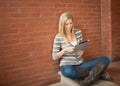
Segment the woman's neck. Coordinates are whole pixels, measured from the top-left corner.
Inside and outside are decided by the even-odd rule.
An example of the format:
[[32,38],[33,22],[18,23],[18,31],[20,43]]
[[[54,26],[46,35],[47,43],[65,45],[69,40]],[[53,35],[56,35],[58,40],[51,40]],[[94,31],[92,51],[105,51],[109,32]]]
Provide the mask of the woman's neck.
[[75,40],[75,38],[74,34],[70,33],[72,32],[68,32],[67,31],[66,36],[69,42],[71,42]]
[[72,33],[70,32],[66,32],[66,36],[69,37],[73,36],[72,35]]

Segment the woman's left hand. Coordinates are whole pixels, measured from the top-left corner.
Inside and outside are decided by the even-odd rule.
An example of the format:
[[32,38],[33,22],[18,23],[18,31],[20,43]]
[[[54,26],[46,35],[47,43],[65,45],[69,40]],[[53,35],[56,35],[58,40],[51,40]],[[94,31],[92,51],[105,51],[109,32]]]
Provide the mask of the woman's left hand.
[[84,50],[78,50],[80,51],[76,52],[77,55],[82,56],[84,52]]

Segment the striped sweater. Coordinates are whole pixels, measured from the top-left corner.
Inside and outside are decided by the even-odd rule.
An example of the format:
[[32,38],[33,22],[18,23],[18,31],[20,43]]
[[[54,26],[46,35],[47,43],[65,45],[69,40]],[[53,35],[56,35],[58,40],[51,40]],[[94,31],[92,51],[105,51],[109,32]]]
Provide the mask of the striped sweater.
[[[79,56],[74,53],[68,52],[70,53],[66,52],[68,53],[64,53],[60,59],[60,66],[71,65],[77,65],[82,63],[83,61],[83,59]],[[60,35],[61,34],[56,34],[56,35],[54,39],[53,47],[52,56],[53,60],[57,60],[58,58],[57,57],[57,53],[66,47],[71,46],[73,46],[69,43],[66,43]],[[75,29],[74,31],[77,43],[81,42],[82,40],[82,35],[81,30]]]

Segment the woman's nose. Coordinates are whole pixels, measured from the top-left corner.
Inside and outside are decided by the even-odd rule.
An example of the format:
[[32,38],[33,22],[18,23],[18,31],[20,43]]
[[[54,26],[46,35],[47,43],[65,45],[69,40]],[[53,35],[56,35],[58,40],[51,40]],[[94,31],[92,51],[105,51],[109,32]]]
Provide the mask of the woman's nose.
[[68,27],[71,27],[71,24],[68,24]]

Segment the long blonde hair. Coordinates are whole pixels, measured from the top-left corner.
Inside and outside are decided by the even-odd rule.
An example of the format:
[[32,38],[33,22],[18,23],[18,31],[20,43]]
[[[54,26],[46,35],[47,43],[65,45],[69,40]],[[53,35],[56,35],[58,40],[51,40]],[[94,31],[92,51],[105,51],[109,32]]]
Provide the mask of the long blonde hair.
[[[69,19],[71,19],[73,22],[73,16],[68,12],[64,12],[66,13],[61,14],[59,21],[59,33],[64,39],[68,44],[70,42],[67,37],[66,35],[65,28],[65,22]],[[71,31],[72,37],[73,40],[74,38],[74,24],[73,27]]]

